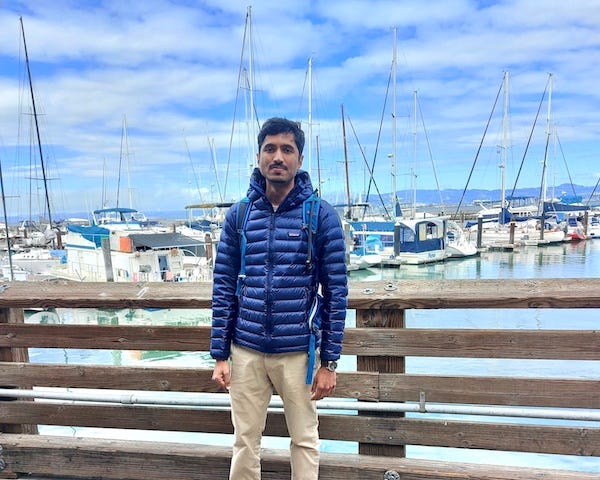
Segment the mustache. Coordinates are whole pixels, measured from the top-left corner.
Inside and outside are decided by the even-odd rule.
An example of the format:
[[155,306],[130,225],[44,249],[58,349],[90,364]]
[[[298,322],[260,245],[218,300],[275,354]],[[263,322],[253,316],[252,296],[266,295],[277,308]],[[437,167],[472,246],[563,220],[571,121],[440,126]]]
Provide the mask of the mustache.
[[280,162],[275,162],[269,166],[269,170],[272,169],[277,168],[281,168],[287,170],[287,166],[284,163]]

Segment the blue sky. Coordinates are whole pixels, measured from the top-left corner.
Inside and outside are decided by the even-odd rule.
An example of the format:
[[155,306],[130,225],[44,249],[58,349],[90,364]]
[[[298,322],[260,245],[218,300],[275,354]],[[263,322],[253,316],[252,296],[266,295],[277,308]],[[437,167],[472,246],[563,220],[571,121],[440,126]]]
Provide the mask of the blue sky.
[[[146,211],[182,209],[193,202],[238,199],[246,191],[249,166],[255,161],[249,146],[249,94],[240,78],[241,65],[252,77],[254,109],[259,122],[276,115],[300,120],[312,139],[304,161],[327,199],[343,201],[345,176],[341,105],[344,109],[351,196],[366,191],[369,177],[366,165],[375,165],[374,178],[380,192],[405,189],[464,188],[472,170],[468,188],[499,189],[503,161],[507,188],[512,188],[522,163],[517,187],[539,187],[543,160],[548,139],[547,185],[571,182],[592,187],[599,177],[600,97],[600,2],[596,0],[498,1],[434,0],[430,2],[386,0],[260,0],[251,4],[232,0],[182,1],[148,0],[143,2],[46,0],[24,1],[2,1],[0,13],[0,154],[9,214],[35,212],[44,201],[39,181],[30,180],[41,175],[32,148],[31,109],[19,18],[23,17],[52,208],[56,211],[83,211],[118,204]],[[393,163],[392,90],[389,86],[395,29],[397,33],[396,104],[396,159]],[[506,70],[510,75],[508,119],[503,129],[503,96],[491,113]],[[550,110],[542,98],[551,72],[553,77]],[[247,9],[251,5],[252,33],[244,37]],[[312,58],[312,82],[308,79],[308,58]],[[508,145],[504,161],[500,144]]]

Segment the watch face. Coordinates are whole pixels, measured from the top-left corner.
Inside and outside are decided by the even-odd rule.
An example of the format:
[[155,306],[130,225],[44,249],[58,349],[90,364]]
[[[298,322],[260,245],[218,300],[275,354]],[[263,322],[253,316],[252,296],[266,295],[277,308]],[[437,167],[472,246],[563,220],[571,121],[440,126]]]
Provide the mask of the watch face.
[[337,362],[335,361],[328,361],[326,364],[326,368],[331,371],[335,371],[337,367]]

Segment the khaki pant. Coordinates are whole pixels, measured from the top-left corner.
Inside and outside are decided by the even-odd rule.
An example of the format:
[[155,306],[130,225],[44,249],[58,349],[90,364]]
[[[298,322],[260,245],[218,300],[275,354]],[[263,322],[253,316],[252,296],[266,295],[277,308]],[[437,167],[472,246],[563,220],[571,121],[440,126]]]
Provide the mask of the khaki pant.
[[264,354],[245,348],[233,345],[231,357],[231,386],[232,420],[235,432],[235,439],[229,480],[257,480],[261,479],[260,454],[260,444],[266,421],[267,407],[274,389],[282,397],[286,422],[290,437],[290,456],[292,480],[317,480],[319,456],[318,420],[315,402],[310,400],[310,385],[306,385],[307,353],[301,352],[286,354]]

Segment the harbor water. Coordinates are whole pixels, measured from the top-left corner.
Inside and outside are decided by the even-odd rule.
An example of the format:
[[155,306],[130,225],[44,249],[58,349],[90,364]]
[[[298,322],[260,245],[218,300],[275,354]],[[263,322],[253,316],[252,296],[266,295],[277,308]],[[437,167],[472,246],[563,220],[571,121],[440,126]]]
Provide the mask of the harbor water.
[[[394,268],[376,268],[349,272],[349,281],[362,283],[376,280],[437,279],[560,278],[567,282],[572,278],[600,277],[600,239],[540,247],[526,246],[510,251],[486,251],[475,257],[421,265],[404,265]],[[598,325],[598,309],[484,309],[478,310],[445,309],[441,310],[409,310],[406,314],[406,328],[476,328],[499,329],[596,329]],[[567,367],[571,378],[600,378],[600,361],[576,361],[505,359],[449,359],[408,357],[406,361],[406,372],[414,374],[432,372],[442,375],[475,375],[560,378]],[[35,362],[86,364],[150,365],[212,367],[213,363],[207,352],[166,352],[30,349],[30,361]],[[27,318],[27,322],[58,323],[203,325],[210,324],[210,312],[206,310],[183,310],[169,309],[154,311],[129,310],[76,309],[33,313]],[[429,447],[407,446],[407,457],[588,471],[600,473],[600,458]],[[231,445],[232,440],[230,435],[171,432],[137,432],[82,428],[75,429],[40,425],[40,433],[79,436],[134,438],[221,445]],[[477,421],[525,422],[558,425],[598,426],[596,422],[573,422],[561,420],[522,419],[479,417]],[[323,441],[321,447],[324,452],[357,452],[357,445],[350,442]],[[263,446],[269,448],[287,448],[289,440],[278,438],[264,438]],[[356,368],[355,357],[343,356],[340,362],[340,370],[352,370]],[[456,415],[438,415],[428,414],[428,418],[458,419]],[[349,311],[348,326],[354,325],[354,313]]]

